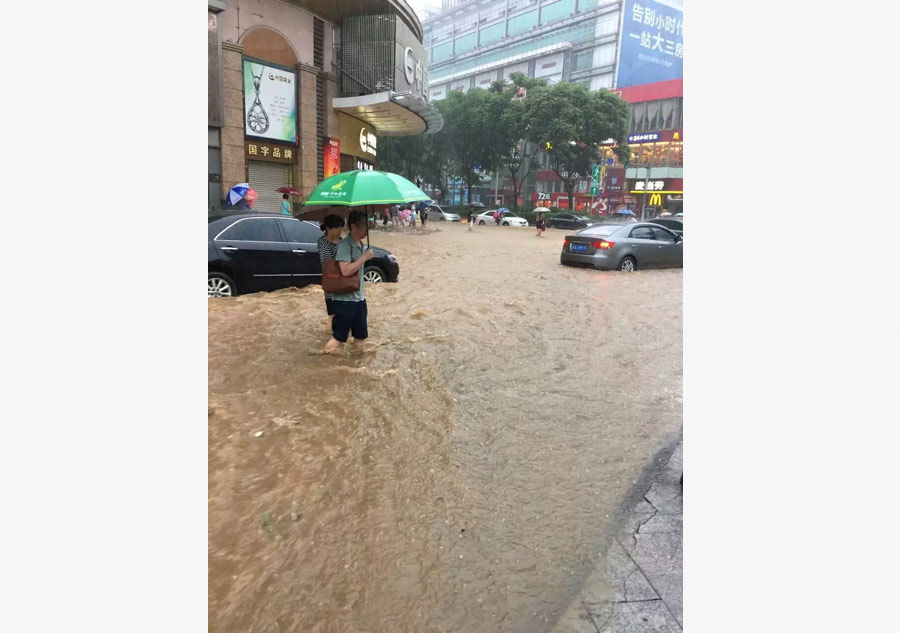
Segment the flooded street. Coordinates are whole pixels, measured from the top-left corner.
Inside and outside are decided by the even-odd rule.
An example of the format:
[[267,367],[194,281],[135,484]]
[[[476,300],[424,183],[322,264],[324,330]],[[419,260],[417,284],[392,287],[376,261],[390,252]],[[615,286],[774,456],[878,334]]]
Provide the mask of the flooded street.
[[532,229],[436,224],[428,234],[372,232],[371,243],[394,252],[401,267],[399,284],[366,284],[371,349],[362,351],[347,344],[336,357],[316,354],[330,336],[320,286],[209,301],[209,627],[212,632],[549,632],[595,564],[626,494],[654,454],[680,428],[682,376],[682,269],[613,273],[560,266],[559,253],[565,232],[552,230],[539,240]]

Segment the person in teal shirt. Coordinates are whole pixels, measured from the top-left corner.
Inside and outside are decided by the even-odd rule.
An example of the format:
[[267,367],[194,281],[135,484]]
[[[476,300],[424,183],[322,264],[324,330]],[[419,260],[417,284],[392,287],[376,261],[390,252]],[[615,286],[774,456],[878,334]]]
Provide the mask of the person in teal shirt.
[[373,257],[373,251],[362,242],[368,232],[368,223],[366,213],[355,208],[348,216],[349,235],[337,245],[335,258],[343,276],[359,275],[359,290],[343,294],[333,294],[333,305],[332,336],[323,349],[323,353],[329,354],[336,352],[338,348],[348,340],[348,336],[352,333],[355,342],[362,344],[368,337],[367,316],[367,306],[365,298],[364,264]]
[[292,216],[291,209],[291,205],[289,201],[289,194],[283,194],[283,198],[281,202],[281,212],[283,215]]

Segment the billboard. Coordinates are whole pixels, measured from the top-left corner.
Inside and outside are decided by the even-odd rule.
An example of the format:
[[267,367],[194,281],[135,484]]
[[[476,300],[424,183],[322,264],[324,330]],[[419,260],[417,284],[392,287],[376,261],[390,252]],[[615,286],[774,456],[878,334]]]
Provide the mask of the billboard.
[[672,0],[626,0],[621,32],[621,38],[616,87],[618,88],[683,78],[683,10]]
[[298,139],[296,120],[297,99],[296,72],[264,62],[244,58],[243,62],[245,135],[296,144]]
[[324,166],[323,177],[328,178],[340,172],[341,171],[340,150],[340,140],[335,138],[329,138],[328,143],[324,145],[323,149],[324,157]]

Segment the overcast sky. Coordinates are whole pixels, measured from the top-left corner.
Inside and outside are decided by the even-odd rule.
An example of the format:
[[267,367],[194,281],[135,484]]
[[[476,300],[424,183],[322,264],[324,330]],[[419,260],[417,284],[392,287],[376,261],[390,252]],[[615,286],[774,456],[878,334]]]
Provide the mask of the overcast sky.
[[425,13],[424,9],[428,7],[433,8],[440,8],[441,4],[441,0],[407,0],[408,3],[413,9],[419,17],[420,21],[424,21],[425,17]]

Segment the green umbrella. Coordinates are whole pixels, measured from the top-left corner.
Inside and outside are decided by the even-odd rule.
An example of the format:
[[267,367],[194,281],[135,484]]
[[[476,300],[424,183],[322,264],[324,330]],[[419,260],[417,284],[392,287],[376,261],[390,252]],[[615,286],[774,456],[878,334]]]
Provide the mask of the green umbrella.
[[305,207],[324,206],[357,206],[407,203],[431,199],[430,197],[408,180],[393,173],[370,170],[356,170],[339,173],[322,181],[310,194],[305,202]]

